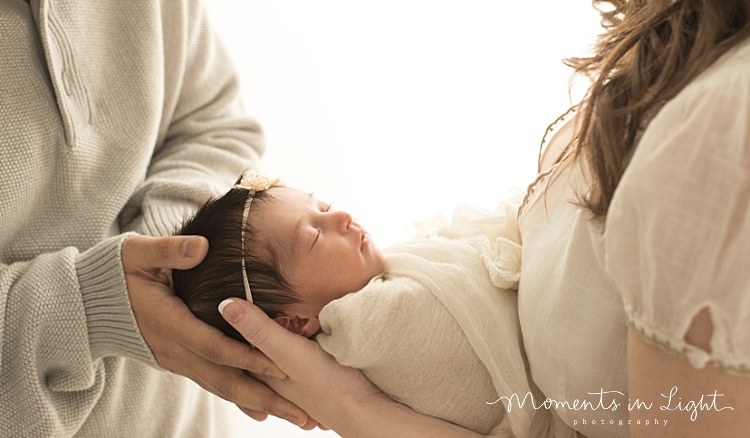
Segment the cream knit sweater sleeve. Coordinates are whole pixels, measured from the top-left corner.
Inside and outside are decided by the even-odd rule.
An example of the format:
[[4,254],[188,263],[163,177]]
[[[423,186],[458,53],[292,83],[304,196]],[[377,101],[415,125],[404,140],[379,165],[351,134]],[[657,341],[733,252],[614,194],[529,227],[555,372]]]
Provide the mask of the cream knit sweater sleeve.
[[[211,30],[207,18],[188,21],[187,38],[164,53],[165,79],[165,100],[153,157],[144,179],[135,190],[120,218],[123,229],[150,235],[170,235],[183,223],[185,217],[210,198],[220,193],[224,193],[246,167],[257,161],[264,148],[260,127],[255,121],[244,116],[244,111],[238,98],[239,84],[229,57]],[[172,14],[167,10],[162,13]]]
[[0,267],[0,430],[9,436],[225,436],[215,427],[222,422],[214,398],[187,380],[158,370],[150,351],[139,333],[130,305],[121,266],[120,246],[126,231],[157,235],[170,234],[196,205],[225,190],[262,152],[259,127],[241,111],[238,82],[225,52],[211,32],[200,2],[188,0],[134,0],[109,2],[74,0],[0,0]]

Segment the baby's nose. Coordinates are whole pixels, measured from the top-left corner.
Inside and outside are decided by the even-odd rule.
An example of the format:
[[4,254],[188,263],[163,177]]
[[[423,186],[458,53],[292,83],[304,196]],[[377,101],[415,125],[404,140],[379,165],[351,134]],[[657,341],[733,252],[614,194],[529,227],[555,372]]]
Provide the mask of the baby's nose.
[[332,216],[337,228],[343,231],[348,230],[350,225],[352,221],[352,216],[348,212],[344,211],[337,210],[330,212]]

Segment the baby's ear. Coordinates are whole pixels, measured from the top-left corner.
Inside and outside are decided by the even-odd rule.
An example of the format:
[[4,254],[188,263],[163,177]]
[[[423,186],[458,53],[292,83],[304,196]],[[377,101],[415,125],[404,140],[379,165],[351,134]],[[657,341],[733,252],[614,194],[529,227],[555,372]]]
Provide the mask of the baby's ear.
[[317,333],[320,329],[320,325],[317,318],[305,318],[297,316],[288,316],[284,315],[275,318],[276,322],[288,330],[296,334],[309,338]]

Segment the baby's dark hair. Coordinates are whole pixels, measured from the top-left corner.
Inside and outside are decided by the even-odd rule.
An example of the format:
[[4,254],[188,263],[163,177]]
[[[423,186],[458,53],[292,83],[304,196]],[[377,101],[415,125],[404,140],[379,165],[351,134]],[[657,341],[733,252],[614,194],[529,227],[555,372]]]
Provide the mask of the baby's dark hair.
[[[172,270],[173,283],[175,292],[198,318],[218,328],[227,335],[235,339],[246,342],[238,332],[222,318],[218,311],[218,305],[225,299],[233,297],[245,298],[241,261],[243,256],[242,231],[244,210],[249,191],[234,187],[228,192],[203,204],[176,234],[181,235],[200,235],[208,238],[209,250],[203,261],[191,270]],[[272,318],[284,315],[289,305],[299,302],[299,297],[291,288],[280,271],[281,257],[270,242],[261,242],[258,236],[257,228],[252,225],[253,210],[262,204],[272,202],[274,198],[265,191],[255,192],[245,228],[244,256],[247,275],[253,297],[253,302]]]

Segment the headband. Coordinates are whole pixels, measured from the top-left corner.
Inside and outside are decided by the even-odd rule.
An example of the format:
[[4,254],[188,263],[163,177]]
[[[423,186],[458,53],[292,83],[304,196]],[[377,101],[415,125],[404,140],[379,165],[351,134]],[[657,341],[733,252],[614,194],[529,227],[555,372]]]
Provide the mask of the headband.
[[243,173],[240,179],[231,189],[247,190],[248,192],[244,207],[241,232],[241,249],[242,247],[241,261],[243,282],[247,301],[253,304],[253,298],[246,269],[244,245],[245,239],[245,231],[250,207],[256,193],[266,190],[272,187],[282,185],[278,179],[271,179],[258,173],[252,169]]

